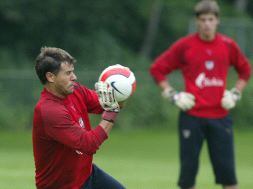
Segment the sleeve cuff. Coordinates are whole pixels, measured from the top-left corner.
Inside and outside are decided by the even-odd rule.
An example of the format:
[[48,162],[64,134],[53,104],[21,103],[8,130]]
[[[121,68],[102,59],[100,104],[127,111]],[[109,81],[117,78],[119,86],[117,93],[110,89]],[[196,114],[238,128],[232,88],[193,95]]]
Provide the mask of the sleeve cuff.
[[99,125],[94,129],[94,133],[99,141],[100,144],[104,142],[102,141],[105,141],[108,137],[107,133],[105,132],[103,128]]

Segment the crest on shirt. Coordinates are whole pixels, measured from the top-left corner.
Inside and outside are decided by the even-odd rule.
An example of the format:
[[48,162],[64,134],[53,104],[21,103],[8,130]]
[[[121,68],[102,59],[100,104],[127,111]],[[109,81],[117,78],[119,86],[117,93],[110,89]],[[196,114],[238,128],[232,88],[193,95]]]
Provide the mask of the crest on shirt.
[[79,123],[80,127],[84,128],[84,123],[81,117],[79,119]]
[[214,61],[210,60],[206,60],[208,61],[205,61],[205,66],[207,70],[212,70],[214,67]]

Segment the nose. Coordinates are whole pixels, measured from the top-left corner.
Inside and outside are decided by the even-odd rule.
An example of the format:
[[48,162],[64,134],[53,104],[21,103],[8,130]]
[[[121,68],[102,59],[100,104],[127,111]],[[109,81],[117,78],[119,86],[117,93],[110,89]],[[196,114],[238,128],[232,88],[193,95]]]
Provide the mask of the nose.
[[77,79],[77,77],[73,72],[71,80],[74,81],[78,80]]

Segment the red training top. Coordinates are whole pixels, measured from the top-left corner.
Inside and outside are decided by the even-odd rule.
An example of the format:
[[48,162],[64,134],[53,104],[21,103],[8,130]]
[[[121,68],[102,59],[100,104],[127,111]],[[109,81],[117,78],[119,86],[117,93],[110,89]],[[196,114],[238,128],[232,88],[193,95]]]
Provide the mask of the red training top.
[[201,40],[198,33],[194,33],[179,40],[175,43],[167,50],[156,59],[150,70],[151,74],[157,83],[158,83],[166,79],[166,75],[172,71],[178,69],[182,72],[185,84],[185,91],[191,93],[195,96],[196,102],[195,106],[187,112],[191,115],[206,118],[222,118],[229,113],[221,107],[221,101],[226,85],[226,81],[230,65],[234,67],[238,74],[239,78],[246,81],[250,78],[251,72],[250,64],[246,57],[243,55],[238,46],[233,40],[221,34],[217,33],[213,41],[209,42]]
[[42,93],[40,99],[35,108],[33,124],[33,145],[36,173],[36,185],[38,189],[79,189],[91,174],[92,170],[92,161],[93,155],[107,137],[107,135],[101,126],[97,126],[95,129],[91,129],[88,113],[92,113],[99,114],[103,112],[98,100],[97,94],[93,91],[86,88],[76,83],[75,88],[73,93],[69,95],[64,99],[57,97],[50,93],[45,88]]

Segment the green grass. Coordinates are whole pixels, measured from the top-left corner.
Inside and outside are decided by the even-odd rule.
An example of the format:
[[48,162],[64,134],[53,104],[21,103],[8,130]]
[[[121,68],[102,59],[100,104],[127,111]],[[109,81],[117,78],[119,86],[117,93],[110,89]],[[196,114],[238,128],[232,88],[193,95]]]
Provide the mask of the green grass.
[[[120,181],[129,189],[177,189],[176,183],[178,175],[178,143],[176,131],[167,129],[168,130],[150,131],[143,130],[123,132],[117,131],[113,131],[109,138],[97,153],[94,160],[97,165]],[[34,189],[34,168],[30,132],[21,133],[1,132],[0,135],[0,189]],[[242,189],[252,189],[253,183],[253,155],[252,144],[253,130],[245,131],[236,130],[235,133],[236,146],[237,168],[240,185]],[[206,147],[202,150],[200,171],[198,175],[197,184],[198,188],[203,189],[217,189],[222,187],[214,185],[214,179],[208,157]]]

